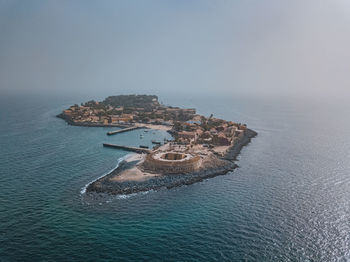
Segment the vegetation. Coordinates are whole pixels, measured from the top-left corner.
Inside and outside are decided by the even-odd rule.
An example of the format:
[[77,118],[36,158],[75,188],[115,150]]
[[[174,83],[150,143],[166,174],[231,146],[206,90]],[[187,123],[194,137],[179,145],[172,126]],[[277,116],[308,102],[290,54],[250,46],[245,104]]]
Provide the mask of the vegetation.
[[114,107],[122,107],[120,106],[126,107],[130,107],[141,108],[150,109],[152,108],[154,103],[159,105],[158,101],[158,97],[154,95],[121,95],[117,96],[110,96],[105,99],[102,103],[102,104],[106,105],[110,105]]

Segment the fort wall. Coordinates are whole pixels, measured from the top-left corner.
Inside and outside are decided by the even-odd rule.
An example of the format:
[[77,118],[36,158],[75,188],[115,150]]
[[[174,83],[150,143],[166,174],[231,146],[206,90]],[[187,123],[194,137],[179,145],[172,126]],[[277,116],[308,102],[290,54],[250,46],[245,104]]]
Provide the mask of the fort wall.
[[[174,157],[174,153],[162,153],[162,155],[159,153],[154,153],[146,156],[146,158],[142,165],[145,171],[158,172],[156,173],[168,174],[189,173],[194,171],[198,169],[200,165],[200,160],[201,160],[200,156],[194,156],[186,154],[186,156]],[[165,159],[165,154],[171,155],[171,159],[179,159],[177,160],[173,160]]]

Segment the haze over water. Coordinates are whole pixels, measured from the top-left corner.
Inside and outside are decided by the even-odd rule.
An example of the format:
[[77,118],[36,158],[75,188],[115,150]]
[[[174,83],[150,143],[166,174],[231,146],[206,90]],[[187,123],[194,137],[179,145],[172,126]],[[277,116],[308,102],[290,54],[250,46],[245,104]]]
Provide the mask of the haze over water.
[[198,92],[210,94],[212,90],[233,95],[241,94],[270,96],[338,98],[350,98],[348,69],[350,64],[350,5],[348,0],[308,0],[281,1],[277,0],[230,1],[220,0],[160,1],[156,0],[142,1],[135,0],[129,1],[51,1],[36,0],[30,1],[0,0],[0,81],[2,93],[61,94],[102,98],[115,93],[152,93],[156,94],[174,92],[193,96]]
[[[0,1],[0,261],[279,261],[350,261],[350,139],[349,71],[350,65],[350,6],[348,1],[276,1],[102,1]],[[140,140],[140,130],[109,137],[105,135],[109,128],[72,127],[54,116],[70,105],[93,99],[102,101],[106,96],[132,93],[158,95],[161,102],[173,106],[194,107],[201,114],[245,123],[259,134],[242,151],[237,163],[240,167],[233,172],[198,183],[169,190],[165,189],[131,196],[99,196],[92,198],[80,193],[85,185],[114,168],[127,152],[101,147],[104,141],[137,146],[170,136],[163,132],[149,132]]]

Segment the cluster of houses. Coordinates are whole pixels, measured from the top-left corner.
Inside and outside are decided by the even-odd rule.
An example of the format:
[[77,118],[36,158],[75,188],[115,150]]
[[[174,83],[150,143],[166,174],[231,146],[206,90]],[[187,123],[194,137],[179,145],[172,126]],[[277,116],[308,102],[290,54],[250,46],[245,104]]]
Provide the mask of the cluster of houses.
[[154,101],[146,107],[124,107],[122,106],[114,107],[110,105],[102,105],[98,102],[90,102],[80,106],[78,105],[74,105],[63,111],[63,114],[76,124],[82,123],[110,125],[111,124],[126,124],[141,123],[152,124],[173,125],[174,121],[185,121],[193,118],[196,113],[196,109],[184,109],[176,107],[170,107],[158,104],[158,101]]
[[231,121],[227,121],[211,117],[212,118],[206,118],[202,116],[200,121],[188,121],[184,122],[174,125],[173,133],[176,139],[176,142],[182,144],[202,144],[206,146],[229,146],[234,144],[235,140],[241,138],[244,134],[245,129],[246,131],[246,125],[242,125]]
[[69,109],[62,111],[65,116],[70,118],[70,120],[76,123],[85,123],[100,124],[107,125],[115,123],[127,123],[133,120],[133,114],[125,114],[115,115],[109,114],[107,113],[113,110],[113,109],[117,111],[122,111],[122,109],[117,108],[113,108],[105,110],[106,109],[95,108],[87,106],[83,106],[73,105]]
[[246,125],[242,125],[231,121],[227,121],[210,116],[208,118],[197,114],[195,109],[186,109],[161,105],[156,98],[153,98],[142,104],[133,103],[123,106],[119,104],[115,106],[102,102],[90,101],[80,106],[75,105],[63,111],[64,116],[76,124],[104,125],[125,124],[131,125],[137,123],[164,125],[173,127],[171,131],[174,136],[177,143],[182,145],[201,144],[208,147],[221,146],[229,146],[234,144],[235,140],[243,136],[246,129]]

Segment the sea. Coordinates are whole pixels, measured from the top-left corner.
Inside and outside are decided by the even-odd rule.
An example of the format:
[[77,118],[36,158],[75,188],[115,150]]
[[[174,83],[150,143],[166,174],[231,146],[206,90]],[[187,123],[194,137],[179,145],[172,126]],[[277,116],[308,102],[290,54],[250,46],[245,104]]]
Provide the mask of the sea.
[[70,126],[55,116],[68,106],[95,98],[76,97],[5,95],[0,97],[0,261],[253,261],[350,261],[350,106],[346,103],[334,103],[331,98],[323,100],[300,98],[261,97],[244,95],[223,94],[187,96],[165,95],[158,97],[164,104],[176,106],[196,108],[198,113],[243,123],[259,133],[243,150],[237,160],[238,168],[232,172],[191,185],[130,195],[113,196],[107,195],[87,195],[84,190],[89,183],[111,171],[131,152],[102,147],[104,142],[136,146],[143,145],[152,146],[151,141],[171,138],[167,132],[136,130],[112,136],[105,133],[116,128]]

